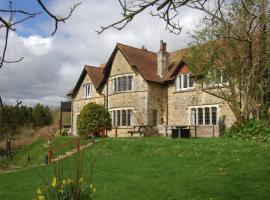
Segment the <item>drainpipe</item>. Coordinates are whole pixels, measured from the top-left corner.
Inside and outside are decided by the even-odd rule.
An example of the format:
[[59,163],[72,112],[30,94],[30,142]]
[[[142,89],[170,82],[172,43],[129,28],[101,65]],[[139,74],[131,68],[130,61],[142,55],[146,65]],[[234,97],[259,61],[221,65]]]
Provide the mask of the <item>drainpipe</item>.
[[168,122],[168,114],[169,116],[168,109],[168,86],[167,84],[166,91],[166,125],[170,124]]

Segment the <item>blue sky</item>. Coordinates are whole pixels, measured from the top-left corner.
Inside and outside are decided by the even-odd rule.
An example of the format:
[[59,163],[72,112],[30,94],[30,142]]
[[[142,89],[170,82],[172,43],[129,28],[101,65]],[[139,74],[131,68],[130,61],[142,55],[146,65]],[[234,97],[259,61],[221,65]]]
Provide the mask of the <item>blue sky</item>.
[[[18,34],[26,37],[33,34],[37,34],[45,36],[49,34],[41,30],[40,24],[42,24],[50,20],[48,16],[44,12],[36,17],[28,20],[23,23],[24,29],[18,29],[17,32]],[[38,5],[37,1],[29,0],[14,0],[12,4],[14,9],[18,9],[27,11],[33,13],[37,12],[37,13],[41,11],[39,4]],[[3,6],[4,8],[8,8],[10,0],[3,0]],[[52,2],[48,0],[43,2],[47,4],[49,5]],[[20,15],[18,15],[18,17],[23,17]]]

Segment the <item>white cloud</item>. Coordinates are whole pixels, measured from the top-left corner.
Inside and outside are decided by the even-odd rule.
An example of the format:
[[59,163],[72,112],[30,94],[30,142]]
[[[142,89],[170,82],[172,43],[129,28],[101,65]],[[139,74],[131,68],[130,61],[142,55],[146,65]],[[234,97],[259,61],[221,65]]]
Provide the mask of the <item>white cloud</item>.
[[42,55],[46,53],[51,49],[52,45],[53,38],[44,38],[38,35],[32,35],[32,36],[24,38],[25,37],[20,37],[23,42],[25,47],[35,55],[40,56],[38,55]]

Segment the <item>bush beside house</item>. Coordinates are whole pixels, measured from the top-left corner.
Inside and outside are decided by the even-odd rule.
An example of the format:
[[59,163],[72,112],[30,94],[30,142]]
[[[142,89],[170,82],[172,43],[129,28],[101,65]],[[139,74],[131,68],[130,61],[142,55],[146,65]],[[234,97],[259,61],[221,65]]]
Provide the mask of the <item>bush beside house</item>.
[[103,105],[101,105],[94,103],[90,103],[86,105],[85,105],[79,115],[77,124],[78,128],[78,134],[81,136],[86,135],[91,132],[96,131],[102,128],[109,128],[112,126],[111,121],[110,113],[107,111]]

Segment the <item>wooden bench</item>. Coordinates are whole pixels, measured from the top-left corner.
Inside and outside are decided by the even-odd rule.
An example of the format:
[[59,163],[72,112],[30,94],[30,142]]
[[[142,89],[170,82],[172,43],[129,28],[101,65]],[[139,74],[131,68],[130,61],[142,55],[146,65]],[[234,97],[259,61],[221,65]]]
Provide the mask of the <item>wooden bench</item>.
[[142,135],[147,136],[147,132],[152,131],[151,128],[153,127],[149,125],[142,125],[138,126],[133,126],[133,130],[127,132],[131,134],[131,136],[132,138],[134,134],[139,134],[141,137]]

